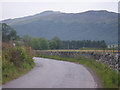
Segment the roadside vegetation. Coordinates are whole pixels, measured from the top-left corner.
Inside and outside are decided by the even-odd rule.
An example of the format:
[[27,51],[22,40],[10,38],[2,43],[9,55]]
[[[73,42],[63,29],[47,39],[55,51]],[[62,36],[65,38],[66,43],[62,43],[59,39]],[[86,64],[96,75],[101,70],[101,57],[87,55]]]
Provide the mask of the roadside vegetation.
[[2,81],[3,79],[2,83],[4,83],[11,80],[16,78],[21,75],[27,72],[31,69],[33,68],[34,64],[33,59],[32,61],[33,54],[32,50],[28,47],[20,46],[13,47],[13,46],[7,43],[3,43],[3,47],[2,58]]
[[4,83],[13,79],[18,78],[18,76],[19,76],[27,72],[33,68],[34,64],[33,59],[32,59],[34,55],[32,50],[31,47],[30,47],[26,45],[17,45],[13,42],[18,40],[21,38],[17,35],[16,31],[6,24],[4,22],[2,25],[2,83]]
[[120,75],[115,71],[111,69],[106,65],[99,62],[97,62],[94,60],[83,57],[80,56],[76,58],[64,57],[54,56],[40,55],[36,55],[36,57],[49,58],[59,60],[73,62],[75,63],[82,64],[90,68],[95,72],[96,72],[96,73],[99,77],[102,83],[104,88],[118,88],[119,87],[120,89],[120,80],[119,82],[120,78]]

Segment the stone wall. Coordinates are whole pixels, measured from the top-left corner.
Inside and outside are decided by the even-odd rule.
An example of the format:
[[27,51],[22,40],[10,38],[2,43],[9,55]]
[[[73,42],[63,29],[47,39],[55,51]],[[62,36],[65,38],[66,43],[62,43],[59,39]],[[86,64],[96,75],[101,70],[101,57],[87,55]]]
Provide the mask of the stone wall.
[[83,56],[87,58],[93,58],[91,59],[98,61],[96,62],[101,62],[108,65],[111,69],[115,69],[116,71],[120,71],[120,55],[117,54],[119,53],[110,53],[102,52],[104,53],[94,52],[80,52],[74,51],[76,52],[72,51],[73,52],[69,51],[35,51],[36,54],[50,55],[64,57],[69,57],[74,58],[79,56]]

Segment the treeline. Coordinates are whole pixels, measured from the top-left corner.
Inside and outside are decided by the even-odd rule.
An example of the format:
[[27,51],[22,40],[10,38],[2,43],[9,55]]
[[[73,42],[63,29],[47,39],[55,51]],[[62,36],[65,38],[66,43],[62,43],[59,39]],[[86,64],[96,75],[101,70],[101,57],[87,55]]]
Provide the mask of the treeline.
[[104,40],[100,41],[96,41],[86,40],[80,40],[82,41],[78,40],[79,41],[72,40],[74,41],[63,41],[63,46],[62,44],[63,49],[74,49],[87,48],[106,48],[107,46]]
[[44,50],[53,49],[51,50],[56,49],[73,49],[88,48],[106,48],[107,46],[104,40],[100,41],[96,41],[86,40],[82,40],[74,41],[76,40],[71,41],[67,40],[69,41],[63,41],[59,39],[59,38],[55,36],[52,40],[48,40],[44,38],[35,38],[28,36],[30,35],[25,35],[23,39],[24,43],[25,42],[33,48],[33,49],[38,50]]
[[20,45],[24,43],[24,45],[29,46],[31,46],[33,49],[38,50],[44,50],[53,49],[51,50],[56,49],[74,49],[89,48],[106,48],[107,46],[104,40],[100,41],[83,40],[76,40],[78,41],[74,40],[71,41],[67,40],[69,41],[65,41],[59,40],[61,39],[56,36],[51,40],[47,40],[46,38],[40,38],[32,37],[28,35],[23,36],[25,37],[20,38],[17,34],[15,30],[6,24],[4,22],[2,25],[2,40],[5,42],[7,42],[12,40],[13,42],[15,41],[16,41],[15,43],[17,44],[15,45]]

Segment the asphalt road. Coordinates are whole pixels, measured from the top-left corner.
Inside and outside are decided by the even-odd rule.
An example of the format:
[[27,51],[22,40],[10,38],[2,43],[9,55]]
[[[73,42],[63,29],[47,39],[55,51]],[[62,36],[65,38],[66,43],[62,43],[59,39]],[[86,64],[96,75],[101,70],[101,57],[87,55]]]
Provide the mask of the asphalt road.
[[50,59],[46,59],[34,57],[35,66],[31,71],[24,75],[23,75],[17,79],[11,81],[7,83],[2,86],[4,88],[96,88],[97,86],[97,84],[94,79],[90,72],[83,66],[79,64],[69,63],[71,62],[59,61]]

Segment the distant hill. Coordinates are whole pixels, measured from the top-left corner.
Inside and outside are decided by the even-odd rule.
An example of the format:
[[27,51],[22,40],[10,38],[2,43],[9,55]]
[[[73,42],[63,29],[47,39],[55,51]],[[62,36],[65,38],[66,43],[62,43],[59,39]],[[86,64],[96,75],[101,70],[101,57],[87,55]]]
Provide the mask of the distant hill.
[[67,13],[51,11],[47,11],[31,16],[29,16],[21,18],[11,19],[5,20],[3,21],[14,28],[20,36],[22,36],[26,34],[37,37],[46,37],[47,39],[51,39],[55,36],[57,36],[61,38],[63,40],[104,40],[109,44],[113,44],[117,43],[118,31],[118,14],[113,12],[109,12],[104,10],[97,11],[91,10],[92,11],[88,11],[80,13]]

